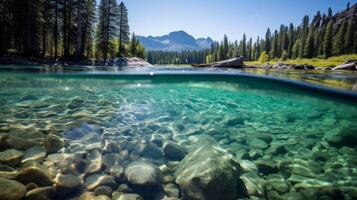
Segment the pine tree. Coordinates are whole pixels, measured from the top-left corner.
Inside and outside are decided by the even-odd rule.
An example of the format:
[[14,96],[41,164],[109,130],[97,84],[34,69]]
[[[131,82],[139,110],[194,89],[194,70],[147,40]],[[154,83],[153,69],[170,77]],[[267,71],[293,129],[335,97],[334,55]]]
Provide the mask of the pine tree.
[[353,21],[351,20],[349,20],[348,23],[344,38],[344,42],[345,42],[344,46],[345,50],[345,53],[349,54],[353,53],[353,36],[354,32]]
[[279,31],[275,30],[272,41],[271,46],[270,58],[273,59],[278,57],[279,46],[278,45],[279,41],[278,43],[278,32]]
[[301,45],[301,42],[299,38],[298,41],[297,39],[292,49],[292,58],[295,59],[299,57],[299,53]]
[[96,47],[97,51],[96,53],[98,58],[103,58],[105,61],[110,53],[113,56],[115,50],[114,45],[114,40],[116,35],[117,29],[118,16],[116,0],[101,0],[99,5],[98,10],[99,19],[97,24],[96,43]]
[[332,53],[331,49],[332,49],[333,30],[333,22],[331,19],[327,26],[325,31],[323,45],[323,55],[326,57],[330,57]]
[[314,42],[315,38],[314,33],[315,35],[315,30],[313,25],[311,25],[309,31],[306,41],[305,45],[304,46],[304,51],[303,56],[306,58],[312,58],[314,55]]
[[269,54],[271,49],[271,32],[269,28],[268,29],[265,36],[265,46],[264,51]]
[[130,33],[129,30],[128,15],[128,11],[124,3],[122,1],[119,6],[119,46],[119,53],[118,51],[119,57],[125,56],[126,53],[125,50],[124,46],[129,43],[129,37]]
[[338,55],[344,54],[344,47],[345,43],[344,40],[346,28],[346,23],[342,23],[342,25],[340,26],[338,31],[333,40],[333,51],[332,49],[333,55],[339,56]]

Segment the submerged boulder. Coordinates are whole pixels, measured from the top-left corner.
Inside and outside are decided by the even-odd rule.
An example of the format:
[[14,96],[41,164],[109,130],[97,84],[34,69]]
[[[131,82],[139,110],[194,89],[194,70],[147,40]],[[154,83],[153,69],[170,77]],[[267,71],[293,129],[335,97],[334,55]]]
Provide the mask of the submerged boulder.
[[138,161],[130,164],[129,165],[125,170],[125,176],[130,184],[132,184],[138,186],[156,186],[160,185],[162,180],[162,176],[160,171],[158,167],[152,164],[147,162]]
[[25,195],[26,191],[26,187],[22,184],[16,181],[10,180],[3,178],[0,177],[0,199],[13,200],[19,200]]
[[163,149],[165,156],[168,160],[180,161],[181,160],[185,157],[186,152],[185,148],[173,142],[169,141],[164,144]]
[[237,190],[238,177],[239,173],[238,171],[239,165],[233,158],[214,141],[214,139],[208,136],[202,136],[191,149],[190,153],[180,162],[175,172],[176,182],[180,187],[182,191],[182,199],[204,200],[226,199],[224,200],[236,199],[238,191]]
[[355,133],[355,129],[349,128],[345,128],[341,130],[332,130],[325,135],[325,139],[331,146],[339,148],[342,147],[346,146],[349,147],[356,147],[357,145],[357,136]]

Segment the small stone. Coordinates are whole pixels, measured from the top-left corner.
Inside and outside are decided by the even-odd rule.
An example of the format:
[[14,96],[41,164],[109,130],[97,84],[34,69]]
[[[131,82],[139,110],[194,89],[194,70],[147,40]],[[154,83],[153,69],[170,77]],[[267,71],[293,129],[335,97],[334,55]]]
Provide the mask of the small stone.
[[117,189],[118,192],[129,193],[133,192],[132,191],[127,184],[121,184]]
[[267,190],[272,190],[272,189],[277,191],[281,193],[285,193],[289,191],[289,186],[288,186],[286,181],[282,175],[278,174],[272,174],[268,176],[267,175],[265,185]]
[[163,157],[163,153],[161,149],[159,148],[154,144],[147,144],[141,143],[138,145],[137,152],[143,157],[155,159],[162,159]]
[[28,162],[24,164],[23,168],[21,168],[16,178],[16,179],[24,184],[27,184],[32,182],[40,186],[48,186],[52,185],[52,179],[49,171],[43,166],[37,163],[33,162]]
[[55,181],[55,185],[59,196],[65,196],[72,193],[76,191],[80,188],[81,184],[79,177],[71,174],[67,175],[59,174],[56,177]]
[[259,139],[254,138],[249,141],[249,146],[252,148],[264,150],[268,148],[269,145],[264,141]]
[[121,194],[116,197],[112,199],[114,200],[143,200],[143,198],[138,194]]
[[124,168],[122,166],[116,165],[114,166],[113,166],[107,169],[106,172],[107,172],[111,175],[113,176],[118,180],[120,180],[123,176],[124,172]]
[[100,171],[102,167],[102,156],[100,151],[98,150],[94,150],[90,152],[88,156],[88,161],[89,159],[90,163],[86,168],[86,173],[95,173]]
[[113,166],[119,165],[122,161],[123,160],[121,155],[118,153],[108,153],[104,155],[102,160],[103,164],[106,168],[111,168]]
[[0,164],[0,177],[8,179],[14,179],[16,177],[17,173],[17,171],[11,167],[7,165]]
[[22,161],[22,163],[24,163],[30,161],[42,161],[46,155],[45,149],[41,146],[34,146],[28,149],[24,152],[24,157]]
[[49,154],[56,153],[63,148],[64,144],[63,140],[58,136],[53,134],[48,134],[45,138],[45,144],[46,152]]
[[163,182],[166,183],[170,183],[174,181],[174,177],[170,175],[167,175],[163,177]]
[[250,172],[248,173],[246,173],[240,176],[241,183],[238,187],[242,189],[239,191],[245,191],[246,193],[245,195],[249,196],[264,197],[264,180],[257,175],[257,174]]
[[15,166],[19,164],[20,163],[22,158],[24,154],[21,152],[14,149],[10,149],[8,150],[7,150],[0,152],[0,162],[4,163],[11,166]]
[[271,135],[267,134],[259,134],[257,137],[257,138],[266,142],[267,143],[271,143],[271,142],[273,139]]
[[18,182],[13,180],[9,180],[4,178],[0,178],[0,199],[5,200],[20,200],[25,195],[26,191],[26,187],[22,184]]
[[151,134],[151,138],[150,141],[160,147],[162,146],[164,138],[160,135],[158,134],[153,134],[152,136]]
[[175,185],[171,183],[168,184],[164,186],[164,190],[167,196],[170,197],[174,197],[178,198],[180,193],[179,188]]
[[95,195],[100,196],[98,195],[102,195],[109,196],[110,197],[112,192],[112,188],[108,186],[101,186],[97,187],[94,191]]
[[125,170],[125,176],[130,184],[136,185],[139,186],[157,186],[161,184],[161,173],[158,167],[150,163],[139,161],[138,161],[131,163]]
[[169,141],[164,144],[163,149],[165,156],[168,160],[173,160],[178,161],[182,160],[185,156],[186,155],[186,151],[185,148],[173,142]]
[[278,171],[277,165],[272,161],[264,160],[258,160],[254,162],[258,168],[259,172],[265,175],[274,174],[272,173],[277,173]]
[[233,119],[229,119],[226,121],[226,125],[230,126],[243,125],[244,125],[244,119],[238,118],[231,118]]
[[94,174],[86,178],[85,183],[84,183],[88,190],[93,190],[98,187],[101,186],[108,186],[112,188],[115,188],[117,185],[114,177],[112,176],[101,174]]
[[55,195],[56,195],[56,191],[55,187],[49,186],[48,187],[44,187],[36,188],[27,192],[26,195],[26,200],[50,200],[54,199]]

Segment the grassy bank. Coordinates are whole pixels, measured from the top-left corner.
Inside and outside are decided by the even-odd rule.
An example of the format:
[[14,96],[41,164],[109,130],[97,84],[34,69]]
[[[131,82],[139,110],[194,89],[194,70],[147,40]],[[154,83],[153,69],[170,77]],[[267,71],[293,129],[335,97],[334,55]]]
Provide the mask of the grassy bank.
[[352,54],[354,55],[345,55],[341,56],[331,57],[327,59],[320,59],[316,58],[310,59],[299,59],[282,61],[280,60],[273,60],[266,63],[261,63],[257,61],[247,61],[244,63],[248,66],[253,66],[266,65],[268,64],[273,65],[279,62],[285,63],[288,64],[296,64],[294,65],[303,64],[308,64],[317,67],[332,67],[343,64],[345,62],[348,60],[357,60],[357,54]]

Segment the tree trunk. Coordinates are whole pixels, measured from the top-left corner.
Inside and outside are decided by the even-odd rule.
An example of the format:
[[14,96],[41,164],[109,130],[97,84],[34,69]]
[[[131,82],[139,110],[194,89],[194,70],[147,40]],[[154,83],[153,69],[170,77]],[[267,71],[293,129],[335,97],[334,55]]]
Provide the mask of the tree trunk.
[[58,0],[56,0],[55,3],[55,19],[54,34],[54,38],[55,58],[59,57],[58,56]]
[[76,50],[75,56],[77,60],[81,60],[83,58],[83,54],[82,43],[83,43],[82,38],[83,31],[82,28],[82,24],[81,7],[82,1],[80,0],[78,0],[77,4],[77,15],[78,19],[77,32]]
[[67,0],[64,0],[63,11],[63,55],[65,58],[68,57],[67,42],[67,27],[68,29],[67,24]]

